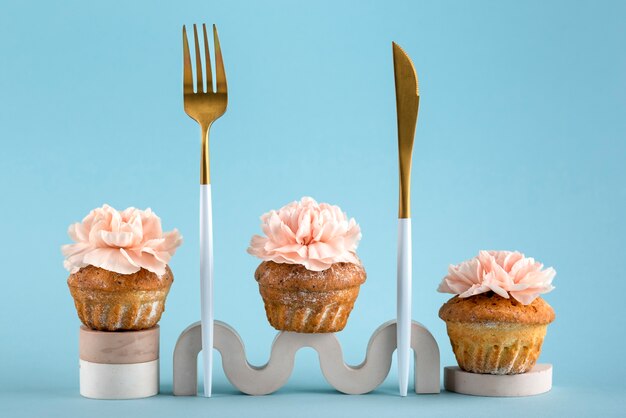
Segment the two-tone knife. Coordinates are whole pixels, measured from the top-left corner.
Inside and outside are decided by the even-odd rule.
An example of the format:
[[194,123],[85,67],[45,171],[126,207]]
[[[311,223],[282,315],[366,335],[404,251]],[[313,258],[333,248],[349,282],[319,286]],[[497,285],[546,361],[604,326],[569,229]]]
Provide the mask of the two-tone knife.
[[411,330],[412,268],[411,223],[410,212],[410,180],[412,152],[419,105],[419,96],[417,76],[412,61],[399,45],[392,43],[394,68],[397,114],[399,161],[399,207],[398,240],[397,273],[397,351],[399,386],[401,396],[407,396],[409,375]]

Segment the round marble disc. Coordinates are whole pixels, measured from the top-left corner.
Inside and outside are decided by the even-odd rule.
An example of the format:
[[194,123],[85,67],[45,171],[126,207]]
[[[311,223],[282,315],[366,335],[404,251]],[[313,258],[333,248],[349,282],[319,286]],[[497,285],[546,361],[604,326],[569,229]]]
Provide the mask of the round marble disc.
[[536,364],[531,370],[523,374],[511,375],[501,375],[481,374],[466,372],[455,366],[449,366],[444,368],[444,386],[446,390],[463,394],[479,396],[504,397],[516,397],[536,395],[547,392],[552,388],[552,364]]

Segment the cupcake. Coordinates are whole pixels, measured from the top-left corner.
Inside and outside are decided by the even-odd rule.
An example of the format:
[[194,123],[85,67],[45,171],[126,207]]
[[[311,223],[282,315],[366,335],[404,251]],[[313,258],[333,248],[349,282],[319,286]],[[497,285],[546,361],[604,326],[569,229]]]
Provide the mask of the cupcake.
[[173,280],[173,273],[167,264],[183,240],[177,229],[163,234],[160,218],[149,209],[143,211],[132,207],[120,212],[109,206],[105,205],[91,211],[81,222],[69,226],[68,233],[74,243],[62,246],[62,252],[65,257],[64,266],[70,273],[68,284],[80,320],[88,328],[104,331],[138,330],[150,328],[157,324],[164,310],[165,300]]
[[553,291],[552,281],[557,272],[552,268],[544,269],[542,264],[518,252],[500,251],[480,251],[479,255],[458,265],[449,267],[448,275],[441,282],[437,291],[456,295],[440,308],[439,317],[446,322],[447,330],[455,356],[460,368],[468,372],[501,375],[525,373],[534,367],[539,356],[548,325],[555,319],[553,308],[538,295]]
[[360,286],[366,279],[366,273],[355,251],[361,236],[360,228],[353,218],[349,218],[339,207],[323,203],[319,204],[311,197],[304,197],[298,202],[292,202],[277,211],[273,210],[261,216],[263,236],[254,235],[247,252],[263,260],[256,270],[255,276],[263,300],[268,321],[277,330],[305,333],[324,333],[341,331],[345,326],[359,292]]

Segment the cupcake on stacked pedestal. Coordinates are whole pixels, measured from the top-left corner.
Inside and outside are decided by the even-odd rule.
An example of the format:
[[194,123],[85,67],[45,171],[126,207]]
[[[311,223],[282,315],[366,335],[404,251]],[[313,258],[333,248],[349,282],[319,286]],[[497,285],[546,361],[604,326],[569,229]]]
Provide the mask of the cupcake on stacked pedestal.
[[303,333],[324,333],[342,331],[359,293],[360,285],[366,281],[366,273],[355,251],[361,236],[360,228],[353,218],[349,218],[339,207],[324,203],[319,204],[311,197],[304,197],[298,202],[293,202],[277,210],[273,210],[261,216],[263,236],[254,235],[247,252],[263,260],[256,270],[255,275],[263,299],[268,320],[275,329]]
[[144,211],[132,207],[120,212],[109,206],[105,205],[92,211],[80,222],[70,226],[68,232],[74,243],[62,246],[62,251],[65,257],[64,267],[71,273],[67,281],[81,322],[90,329],[102,331],[126,331],[152,328],[158,323],[164,310],[165,300],[173,280],[172,272],[167,264],[183,240],[177,230],[163,233],[160,218],[149,209]]
[[457,294],[440,308],[439,315],[445,322],[454,353],[460,368],[468,372],[501,375],[525,373],[533,368],[540,354],[547,327],[555,318],[554,310],[538,295],[553,291],[552,281],[557,272],[552,268],[544,269],[542,264],[518,252],[500,251],[481,251],[477,257],[454,266],[450,266],[448,274],[438,287],[439,292]]

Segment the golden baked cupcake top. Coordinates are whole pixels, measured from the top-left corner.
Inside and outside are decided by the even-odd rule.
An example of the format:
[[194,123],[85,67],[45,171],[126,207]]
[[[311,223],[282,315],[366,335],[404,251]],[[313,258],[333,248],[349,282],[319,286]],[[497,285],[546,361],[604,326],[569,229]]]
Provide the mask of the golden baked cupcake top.
[[539,297],[533,300],[530,304],[526,305],[512,298],[506,299],[492,292],[488,292],[466,298],[454,297],[446,302],[439,310],[439,316],[443,321],[458,322],[473,322],[477,323],[496,322],[530,324],[547,324],[552,322],[555,317],[553,309],[546,301]]
[[159,276],[145,269],[141,269],[135,273],[127,274],[122,274],[93,266],[85,266],[75,273],[72,273],[68,279],[68,285],[72,287],[79,287],[85,290],[89,289],[110,292],[119,292],[139,290],[147,291],[152,290],[157,290],[170,286],[173,281],[173,275],[169,266],[165,266],[165,275]]
[[258,267],[255,272],[255,279],[259,284],[264,286],[281,288],[287,290],[300,290],[304,291],[317,292],[334,290],[361,285],[366,279],[366,272],[360,264],[348,263],[334,263],[328,269],[321,271],[312,271],[307,269],[302,265],[281,264],[271,261],[264,261]]

